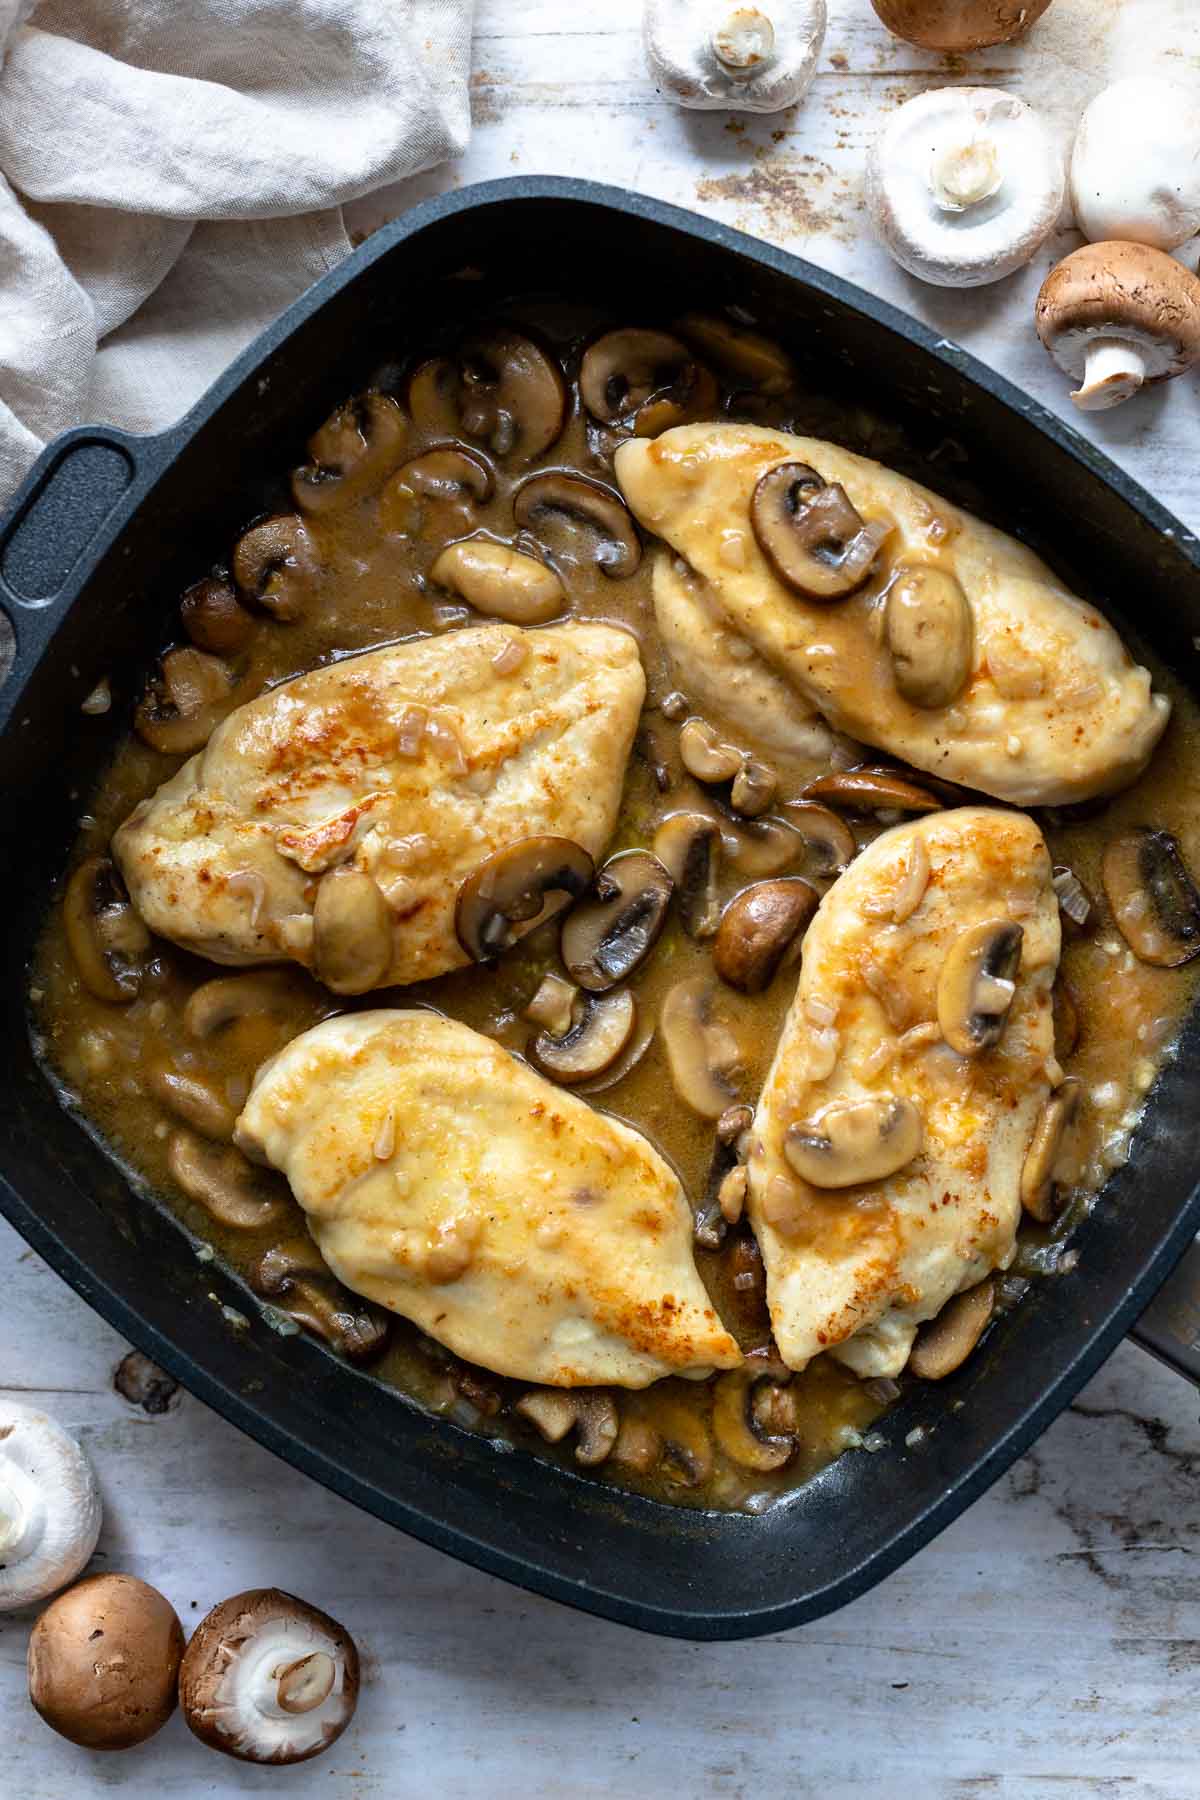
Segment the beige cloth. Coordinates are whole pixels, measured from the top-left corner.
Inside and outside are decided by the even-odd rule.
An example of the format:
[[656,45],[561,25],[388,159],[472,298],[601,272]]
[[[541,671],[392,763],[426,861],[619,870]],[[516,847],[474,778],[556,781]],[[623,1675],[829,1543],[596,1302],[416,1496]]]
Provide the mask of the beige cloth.
[[462,152],[469,132],[467,83],[472,0],[30,0],[0,0],[0,501],[9,494],[44,443],[57,432],[83,421],[110,421],[138,433],[165,427],[196,399],[240,348],[351,247],[340,211],[343,203]]

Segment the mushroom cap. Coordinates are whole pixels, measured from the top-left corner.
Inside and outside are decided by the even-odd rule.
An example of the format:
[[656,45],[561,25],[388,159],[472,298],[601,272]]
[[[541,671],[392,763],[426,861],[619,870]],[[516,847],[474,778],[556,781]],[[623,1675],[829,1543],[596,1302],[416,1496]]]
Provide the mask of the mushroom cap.
[[[341,1735],[354,1713],[358,1698],[359,1664],[355,1641],[328,1615],[286,1591],[270,1588],[241,1592],[213,1608],[199,1624],[189,1644],[179,1672],[179,1699],[187,1727],[207,1745],[241,1761],[271,1764],[292,1764],[319,1755]],[[297,1667],[311,1658],[312,1679]],[[289,1678],[300,1690],[293,1698],[287,1691]]]
[[1163,380],[1186,370],[1200,355],[1200,280],[1172,257],[1149,246],[1115,241],[1084,245],[1059,263],[1047,276],[1036,302],[1035,321],[1040,340],[1056,361],[1073,379],[1082,379],[1089,345],[1099,338],[1122,340],[1134,345],[1146,363],[1145,381]]
[[[1065,181],[1062,159],[1040,119],[1023,100],[1000,89],[950,86],[917,95],[892,113],[872,148],[867,170],[867,199],[874,226],[891,256],[912,274],[931,284],[959,288],[980,286],[1005,277],[1029,261],[1054,227],[1063,204]],[[956,163],[976,157],[978,174],[987,174],[977,201],[947,187]],[[962,172],[974,181],[977,173],[965,168]]]
[[651,75],[675,101],[688,108],[773,112],[794,104],[806,93],[814,77],[827,26],[826,0],[768,0],[740,5],[737,0],[647,0],[644,18],[645,47]]
[[176,1706],[178,1674],[184,1646],[182,1627],[174,1609],[159,1591],[130,1574],[107,1573],[86,1578],[53,1601],[35,1622],[28,1649],[28,1678],[31,1703],[49,1726],[70,1741],[93,1750],[121,1750],[146,1741],[165,1723]]
[[97,1543],[103,1513],[93,1470],[80,1446],[50,1417],[38,1409],[0,1397],[0,1613],[40,1602],[72,1581],[85,1566]]
[[1024,33],[1047,10],[1052,0],[871,0],[882,22],[896,35],[920,47],[948,51],[967,51],[1009,42]]
[[1152,77],[1134,77],[1111,84],[1092,100],[1082,116],[1071,159],[1070,194],[1078,228],[1089,241],[1124,240],[1170,251],[1200,230],[1200,90]]

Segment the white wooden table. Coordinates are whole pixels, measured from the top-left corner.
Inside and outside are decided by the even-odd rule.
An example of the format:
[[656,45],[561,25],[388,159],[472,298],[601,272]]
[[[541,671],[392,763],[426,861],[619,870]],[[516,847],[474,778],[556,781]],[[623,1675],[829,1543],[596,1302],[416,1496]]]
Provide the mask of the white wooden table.
[[[93,1758],[53,1737],[24,1703],[25,1616],[0,1616],[0,1795],[29,1800],[74,1800],[112,1787],[137,1800],[279,1790],[340,1800],[540,1795],[857,1796],[870,1786],[932,1800],[1196,1799],[1200,1786],[1195,1697],[1200,1658],[1200,1431],[1197,1396],[1131,1347],[1124,1347],[1029,1457],[939,1540],[872,1594],[823,1623],[758,1643],[717,1647],[662,1643],[526,1596],[407,1540],[292,1472],[185,1394],[157,1419],[134,1410],[112,1391],[112,1373],[126,1347],[5,1228],[0,1226],[0,1387],[43,1403],[87,1444],[103,1484],[108,1514],[96,1566],[129,1569],[165,1590],[186,1622],[240,1587],[279,1583],[328,1608],[354,1632],[364,1652],[366,1681],[355,1726],[325,1759],[287,1773],[247,1769],[204,1752],[176,1718],[149,1746],[123,1757]],[[589,174],[698,208],[799,251],[915,311],[1065,413],[1070,403],[1029,329],[1032,297],[1046,263],[996,289],[962,297],[921,288],[890,266],[867,236],[858,188],[872,117],[930,80],[934,63],[888,40],[864,0],[830,0],[834,17],[818,84],[803,109],[761,121],[681,114],[659,101],[642,70],[636,0],[480,0],[475,60],[476,137],[465,160],[355,209],[358,223],[375,221],[423,194],[508,172]],[[1113,72],[1157,66],[1195,75],[1200,63],[1200,11],[1191,0],[1060,0],[1029,47],[979,58],[986,81],[1004,80],[1046,106],[1066,130],[1084,95]],[[1200,529],[1199,383],[1182,381],[1088,428],[1194,529]]]

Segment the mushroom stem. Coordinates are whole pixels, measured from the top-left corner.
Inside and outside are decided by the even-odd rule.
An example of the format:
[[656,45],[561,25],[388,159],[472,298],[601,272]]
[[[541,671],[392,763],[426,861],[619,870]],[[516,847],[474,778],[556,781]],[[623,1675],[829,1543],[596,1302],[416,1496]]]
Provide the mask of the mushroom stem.
[[1142,387],[1146,374],[1145,359],[1139,350],[1127,340],[1110,337],[1097,337],[1087,348],[1084,375],[1080,388],[1072,392],[1071,397],[1077,407],[1084,411],[1100,411],[1123,403]]
[[953,213],[963,212],[993,197],[1001,187],[1004,177],[995,140],[977,136],[966,141],[951,144],[935,154],[930,167],[929,184],[934,201],[941,210]]
[[772,59],[775,46],[775,31],[770,19],[754,7],[737,7],[712,32],[711,47],[714,55],[723,68],[735,76],[757,74]]

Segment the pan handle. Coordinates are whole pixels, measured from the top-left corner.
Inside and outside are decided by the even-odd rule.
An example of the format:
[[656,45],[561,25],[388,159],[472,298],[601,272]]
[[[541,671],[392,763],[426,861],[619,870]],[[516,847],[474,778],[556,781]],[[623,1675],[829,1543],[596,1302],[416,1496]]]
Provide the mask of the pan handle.
[[36,610],[48,606],[65,587],[72,572],[139,475],[153,440],[139,439],[111,428],[86,426],[63,435],[47,446],[24,480],[0,522],[0,593],[11,607]]
[[1173,1272],[1129,1334],[1142,1348],[1200,1388],[1200,1239],[1190,1245]]

